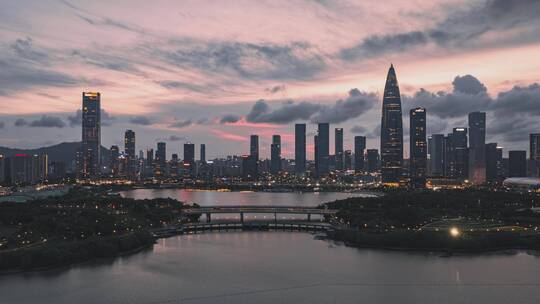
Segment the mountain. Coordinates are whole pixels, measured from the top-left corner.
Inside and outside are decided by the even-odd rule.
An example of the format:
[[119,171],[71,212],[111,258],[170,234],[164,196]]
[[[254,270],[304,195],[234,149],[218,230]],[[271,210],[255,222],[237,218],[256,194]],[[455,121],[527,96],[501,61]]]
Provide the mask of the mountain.
[[[65,142],[50,146],[33,149],[22,149],[3,147],[0,146],[0,154],[8,157],[12,156],[16,154],[47,154],[49,158],[49,161],[59,161],[64,162],[67,166],[71,166],[75,158],[75,154],[77,150],[80,146],[82,142]],[[101,151],[102,157],[108,155],[109,150],[102,146]]]

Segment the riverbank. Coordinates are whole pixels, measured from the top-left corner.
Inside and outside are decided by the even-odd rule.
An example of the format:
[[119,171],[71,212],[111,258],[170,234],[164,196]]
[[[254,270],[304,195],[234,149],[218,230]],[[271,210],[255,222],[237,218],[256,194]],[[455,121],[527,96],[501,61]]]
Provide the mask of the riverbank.
[[133,254],[141,251],[154,245],[156,240],[148,231],[139,231],[118,236],[111,236],[100,238],[92,238],[84,241],[68,242],[61,241],[42,244],[25,248],[19,248],[12,250],[0,251],[0,275],[12,274],[22,272],[52,270],[50,269],[69,267],[76,264],[86,263],[95,260],[113,258]]
[[444,232],[420,231],[411,231],[389,232],[382,233],[357,231],[342,229],[337,229],[327,232],[327,239],[335,241],[342,242],[347,246],[359,248],[381,249],[386,250],[401,251],[437,252],[448,255],[459,254],[480,254],[492,252],[498,252],[514,250],[522,250],[540,251],[540,235],[536,234],[524,235],[519,235],[512,233],[489,233],[461,234],[456,237]]

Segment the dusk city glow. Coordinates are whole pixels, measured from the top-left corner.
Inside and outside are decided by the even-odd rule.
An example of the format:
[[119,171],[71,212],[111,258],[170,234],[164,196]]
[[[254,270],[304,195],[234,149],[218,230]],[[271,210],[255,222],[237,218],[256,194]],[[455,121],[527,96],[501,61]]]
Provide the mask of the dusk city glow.
[[357,1],[349,0],[251,1],[174,1],[0,0],[0,303],[384,303],[539,303],[540,229],[540,0],[512,0]]

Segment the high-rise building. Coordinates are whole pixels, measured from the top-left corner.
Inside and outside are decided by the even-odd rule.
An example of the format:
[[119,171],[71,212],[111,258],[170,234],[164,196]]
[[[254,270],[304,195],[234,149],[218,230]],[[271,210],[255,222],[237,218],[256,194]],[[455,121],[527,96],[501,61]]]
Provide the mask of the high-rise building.
[[486,171],[486,182],[496,182],[501,180],[501,167],[503,166],[502,161],[503,163],[503,157],[502,148],[498,147],[496,143],[488,143],[485,145]]
[[317,148],[317,154],[316,161],[317,175],[321,177],[327,175],[329,172],[329,123],[319,123],[318,125],[317,144],[316,142]]
[[204,144],[200,144],[200,159],[201,163],[206,163],[206,145]]
[[6,158],[3,156],[5,155],[0,154],[0,185],[6,182]]
[[402,116],[400,92],[396,75],[393,65],[391,65],[387,75],[383,98],[381,128],[381,171],[383,183],[398,183],[401,177],[403,162],[403,139]]
[[126,130],[125,132],[124,143],[124,150],[127,161],[127,165],[126,172],[129,176],[131,176],[135,175],[136,170],[135,139],[135,132],[131,130]]
[[171,155],[171,159],[169,163],[169,173],[171,177],[177,177],[179,174],[179,159],[178,154],[174,153]]
[[297,174],[301,174],[305,173],[306,169],[306,124],[295,124],[295,171]]
[[445,159],[446,169],[445,176],[448,178],[463,180],[468,179],[468,157],[467,134],[467,128],[453,128],[453,132],[447,136],[445,146]]
[[532,133],[534,134],[530,134],[530,155],[531,165],[535,168],[532,168],[533,174],[533,176],[538,177],[540,177],[540,133]]
[[335,154],[335,166],[336,170],[343,170],[344,161],[344,157],[343,152],[344,154],[343,141],[343,128],[335,128],[335,150],[334,148]]
[[250,180],[252,181],[257,179],[258,171],[258,162],[254,155],[243,155],[242,158],[242,177],[246,180]]
[[352,151],[350,150],[345,150],[344,153],[344,170],[351,170],[352,168]]
[[355,159],[354,163],[355,171],[356,173],[360,173],[364,171],[365,170],[364,163],[365,163],[364,158],[364,152],[366,148],[366,137],[364,136],[355,136],[354,139],[354,155]]
[[429,151],[430,172],[430,176],[435,177],[440,177],[444,176],[445,168],[444,156],[445,154],[445,136],[442,134],[432,134],[429,139],[429,143],[428,147]]
[[258,162],[259,158],[259,136],[257,135],[251,135],[250,138],[250,155],[254,157]]
[[82,92],[82,140],[80,157],[83,157],[80,161],[80,177],[85,178],[98,176],[100,172],[101,154],[100,156],[101,142],[101,121],[100,116],[101,112],[100,107],[100,93],[96,92]]
[[157,149],[155,155],[155,168],[154,166],[155,172],[155,176],[158,177],[164,176],[166,172],[166,143],[164,142],[158,142],[157,145]]
[[314,141],[314,153],[315,173],[318,174],[319,170],[319,150],[318,135],[314,135],[313,139]]
[[272,137],[271,152],[271,159],[270,170],[272,174],[276,174],[281,171],[281,136],[279,135],[273,135]]
[[426,126],[426,112],[425,108],[418,107],[410,110],[410,170],[411,186],[415,188],[424,188],[426,184],[427,158]]
[[184,144],[184,153],[183,168],[188,171],[189,174],[192,175],[195,173],[195,145],[192,143],[190,143],[189,142]]
[[367,163],[367,171],[371,173],[377,172],[379,169],[379,151],[376,149],[367,149],[366,155]]
[[119,157],[120,153],[119,148],[117,145],[112,145],[109,150],[110,156],[109,163],[111,174],[116,177],[119,173]]
[[516,150],[512,151],[509,151],[509,177],[526,177],[527,175],[527,168],[526,151],[523,151]]
[[469,132],[469,179],[473,184],[478,185],[485,183],[486,179],[485,141],[486,133],[486,112],[473,112],[468,114]]

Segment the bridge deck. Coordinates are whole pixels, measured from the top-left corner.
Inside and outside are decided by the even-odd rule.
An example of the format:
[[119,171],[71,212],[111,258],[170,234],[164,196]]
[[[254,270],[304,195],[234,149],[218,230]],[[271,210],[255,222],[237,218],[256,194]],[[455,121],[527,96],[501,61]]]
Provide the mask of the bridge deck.
[[184,213],[189,214],[221,213],[269,213],[292,214],[302,214],[325,215],[331,215],[337,213],[338,210],[328,209],[322,209],[310,207],[286,206],[250,206],[247,205],[243,206],[206,206],[198,208],[188,208],[183,210]]

